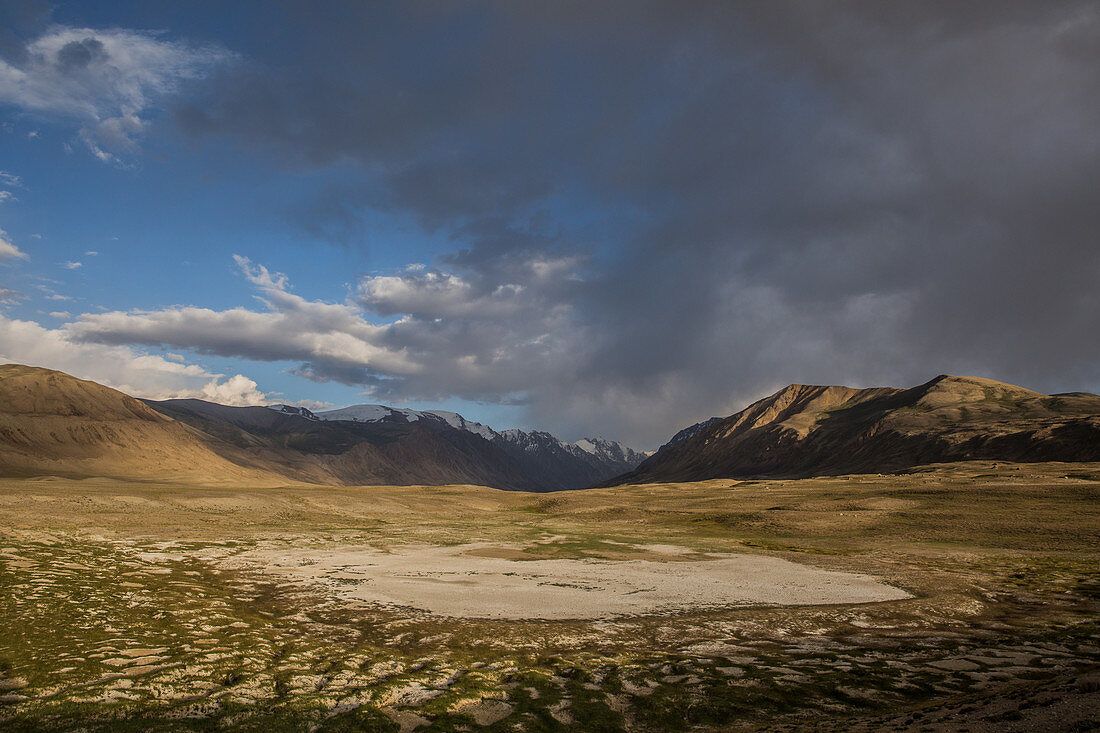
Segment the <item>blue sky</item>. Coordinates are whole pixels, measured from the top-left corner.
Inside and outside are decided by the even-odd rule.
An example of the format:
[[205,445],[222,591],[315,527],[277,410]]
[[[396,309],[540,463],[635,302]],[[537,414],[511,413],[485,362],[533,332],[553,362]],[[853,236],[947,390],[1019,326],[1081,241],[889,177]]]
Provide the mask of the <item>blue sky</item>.
[[12,1],[0,22],[0,358],[73,372],[144,397],[195,396],[234,404],[371,402],[450,409],[499,428],[543,428],[570,440],[597,434],[651,449],[685,424],[734,410],[790,382],[911,385],[945,372],[978,374],[1048,391],[1100,389],[1100,340],[1081,337],[1099,325],[1097,215],[1100,13],[1092,2],[931,4],[890,8],[864,3],[798,4],[565,3],[542,7],[500,3],[113,3]]

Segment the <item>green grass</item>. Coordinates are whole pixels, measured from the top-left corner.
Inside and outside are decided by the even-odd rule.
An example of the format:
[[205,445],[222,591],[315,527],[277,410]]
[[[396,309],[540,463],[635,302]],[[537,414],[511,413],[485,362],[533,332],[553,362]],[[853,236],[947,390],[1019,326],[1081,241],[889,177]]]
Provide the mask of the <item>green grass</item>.
[[[1098,664],[1100,577],[1096,538],[1097,492],[1060,466],[1009,472],[983,465],[909,476],[645,487],[537,496],[449,489],[202,491],[144,487],[30,486],[19,503],[0,504],[0,589],[0,684],[21,678],[27,685],[0,692],[27,695],[27,702],[0,704],[0,729],[21,730],[398,730],[392,717],[403,710],[424,717],[435,732],[477,727],[460,702],[489,698],[506,702],[511,711],[489,729],[539,731],[767,727],[778,722],[806,725],[824,716],[867,716],[940,703],[945,697],[976,694],[974,678],[929,664],[987,649],[1010,651],[1032,646],[1043,650],[1015,680],[1040,685],[1067,671]],[[597,621],[501,621],[439,618],[398,609],[349,605],[325,589],[221,567],[207,556],[272,546],[320,548],[362,544],[383,548],[408,542],[458,543],[486,541],[531,558],[636,558],[647,544],[675,544],[703,553],[742,551],[767,553],[826,568],[868,572],[915,591],[913,600],[849,607],[725,608]],[[105,663],[136,647],[162,649],[166,668],[131,677],[106,678],[128,668]],[[437,686],[457,672],[463,673],[431,699],[407,704],[392,702],[399,691]],[[211,501],[258,496],[254,509],[229,512]],[[140,498],[157,510],[140,514],[118,496]],[[136,698],[108,700],[106,692]]]

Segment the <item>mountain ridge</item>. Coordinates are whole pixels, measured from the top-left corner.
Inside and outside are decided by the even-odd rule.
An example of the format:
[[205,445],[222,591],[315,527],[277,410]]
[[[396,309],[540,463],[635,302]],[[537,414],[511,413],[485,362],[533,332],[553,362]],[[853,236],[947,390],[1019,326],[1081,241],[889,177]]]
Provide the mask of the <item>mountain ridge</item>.
[[545,434],[545,450],[537,456],[521,449],[497,432],[449,411],[403,411],[382,407],[385,419],[360,421],[326,419],[305,408],[292,405],[233,407],[197,399],[140,400],[113,389],[52,370],[13,364],[0,366],[0,476],[61,476],[214,483],[244,481],[258,485],[297,483],[340,485],[411,485],[475,484],[505,489],[544,491],[587,486],[635,467],[642,457],[609,441],[592,441],[589,452]]
[[911,388],[879,387],[860,389],[842,386],[792,384],[719,421],[700,427],[688,438],[669,443],[634,470],[600,485],[702,480],[712,478],[796,477],[904,470],[920,464],[985,458],[1018,461],[1062,460],[1069,461],[1100,460],[1100,396],[1082,392],[1049,395],[991,379],[943,374]]
[[318,419],[340,421],[349,420],[358,423],[382,423],[423,422],[428,425],[440,421],[454,428],[475,434],[496,445],[521,465],[536,483],[547,483],[557,488],[583,488],[634,468],[647,457],[643,454],[617,442],[598,437],[589,437],[573,443],[568,443],[545,431],[511,429],[498,431],[481,423],[468,420],[458,413],[440,410],[415,410],[408,408],[396,408],[378,404],[362,404],[316,413]]
[[[480,435],[490,440],[497,437],[511,439],[520,434],[542,433],[547,431],[525,431],[518,429],[497,430],[482,423],[468,420],[459,413],[441,410],[414,410],[410,408],[397,408],[379,404],[364,403],[310,414],[322,420],[351,420],[357,422],[371,422],[404,418],[413,421],[421,419],[442,419],[453,427]],[[575,446],[588,453],[595,455],[617,453],[629,460],[634,457],[644,457],[643,453],[618,442],[599,437],[587,437],[573,443],[554,438],[564,446]],[[307,410],[293,406],[280,404],[268,406],[282,411]]]
[[720,478],[786,477],[903,471],[922,464],[981,459],[1017,461],[1100,461],[1100,396],[1080,391],[1049,395],[987,378],[942,375],[910,388],[791,384],[725,418],[713,418],[680,431],[649,459],[613,441],[590,437],[568,444],[543,431],[496,430],[445,411],[419,411],[363,405],[375,419],[334,420],[293,405],[233,407],[192,399],[138,400],[113,389],[52,370],[13,364],[0,366],[0,475],[89,477],[273,485],[295,482],[338,485],[472,484],[536,491],[629,483],[673,482]]
[[213,450],[241,465],[274,467],[279,473],[313,483],[337,485],[430,485],[468,483],[514,489],[546,490],[524,473],[521,467],[474,435],[449,428],[445,423],[327,421],[264,407],[231,407],[194,399],[145,402],[155,410],[190,425],[208,437]]

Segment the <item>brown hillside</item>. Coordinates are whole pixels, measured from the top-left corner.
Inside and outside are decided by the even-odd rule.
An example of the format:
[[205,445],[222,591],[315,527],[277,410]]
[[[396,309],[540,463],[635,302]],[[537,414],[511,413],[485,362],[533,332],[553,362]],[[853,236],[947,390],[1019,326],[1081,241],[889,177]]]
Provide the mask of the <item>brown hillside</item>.
[[51,475],[70,477],[101,476],[105,477],[213,483],[252,482],[267,484],[286,482],[271,473],[236,465],[212,452],[187,427],[152,410],[143,403],[116,390],[51,370],[14,364],[0,365],[0,475],[14,477]]
[[943,375],[911,389],[791,385],[723,420],[703,428],[688,439],[667,446],[636,469],[605,484],[687,481],[732,477],[798,477],[870,472],[893,472],[921,464],[983,459],[1022,461],[1100,461],[1100,396],[1084,393],[1049,395],[988,379]]
[[379,424],[311,420],[262,407],[234,408],[196,400],[139,401],[113,389],[51,370],[12,364],[0,366],[0,477],[59,476],[69,478],[101,477],[205,484],[240,484],[266,486],[301,482],[334,485],[476,484],[511,489],[544,490],[557,487],[541,483],[498,446],[471,433],[449,427],[441,420],[433,429],[421,423]]

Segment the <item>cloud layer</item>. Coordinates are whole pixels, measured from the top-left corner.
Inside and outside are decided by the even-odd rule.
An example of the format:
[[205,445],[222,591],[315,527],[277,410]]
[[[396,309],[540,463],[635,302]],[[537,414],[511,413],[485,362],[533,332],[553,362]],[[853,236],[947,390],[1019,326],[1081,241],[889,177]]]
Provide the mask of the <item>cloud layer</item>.
[[262,312],[239,307],[222,311],[186,306],[150,311],[118,311],[85,314],[68,326],[71,337],[84,343],[108,345],[139,344],[189,349],[199,353],[261,361],[298,361],[297,373],[316,381],[334,381],[367,387],[374,397],[385,400],[462,398],[501,402],[528,400],[532,385],[548,380],[582,339],[571,306],[562,302],[565,292],[576,287],[573,273],[558,263],[535,261],[516,271],[521,278],[503,285],[463,279],[460,275],[413,267],[399,274],[363,278],[354,299],[344,304],[310,301],[291,292],[288,278],[238,256],[236,262],[266,308]]
[[[449,245],[426,264],[360,278],[347,302],[325,302],[296,295],[290,277],[269,272],[262,250],[238,262],[261,306],[216,310],[193,306],[83,314],[64,330],[65,338],[96,348],[158,345],[248,360],[287,362],[301,376],[361,386],[380,401],[459,398],[522,405],[528,422],[572,437],[599,432],[649,448],[692,421],[728,412],[788,382],[910,385],[941,372],[977,373],[1045,390],[1100,389],[1100,246],[1100,136],[1100,6],[1086,0],[1003,2],[688,4],[644,1],[625,3],[328,3],[324,14],[305,1],[272,5],[263,46],[278,52],[224,67],[172,107],[174,119],[195,141],[226,140],[291,172],[340,171],[343,175],[295,210],[311,239],[320,231],[353,248],[372,215],[386,215]],[[93,150],[124,152],[140,133],[142,111],[180,80],[205,73],[216,56],[144,34],[55,28],[42,34],[0,71],[0,99],[79,120]]]
[[29,41],[11,40],[6,54],[0,54],[0,104],[11,105],[29,114],[71,120],[80,125],[78,136],[96,157],[106,162],[117,162],[138,152],[140,139],[147,125],[147,117],[161,99],[175,91],[181,81],[202,77],[217,64],[231,57],[225,51],[214,47],[195,47],[159,38],[157,34],[123,29],[98,30],[53,25]]
[[238,406],[265,404],[270,401],[253,380],[238,374],[228,378],[212,373],[197,365],[177,362],[122,346],[82,343],[74,339],[67,328],[49,329],[30,321],[12,319],[0,314],[0,363],[14,362],[60,370],[81,378],[96,381],[131,395],[153,399],[198,398]]
[[[1044,3],[770,3],[763,5],[657,3],[384,7],[345,3],[322,19],[304,5],[290,4],[288,29],[327,42],[299,49],[290,65],[225,77],[177,116],[195,136],[228,136],[308,170],[349,163],[363,170],[362,184],[324,192],[314,208],[315,219],[376,209],[405,212],[429,231],[447,231],[456,248],[425,270],[366,280],[361,295],[362,307],[403,319],[383,332],[386,346],[405,350],[421,369],[373,384],[396,397],[452,393],[501,399],[523,392],[534,420],[564,430],[585,426],[651,444],[679,424],[729,410],[787,381],[911,384],[942,371],[975,372],[1049,389],[1100,388],[1100,341],[1083,337],[1100,323],[1100,249],[1095,244],[1100,225],[1100,9],[1093,2]],[[530,268],[537,262],[587,262],[584,278],[539,285]],[[325,365],[314,360],[310,374],[325,376]]]

